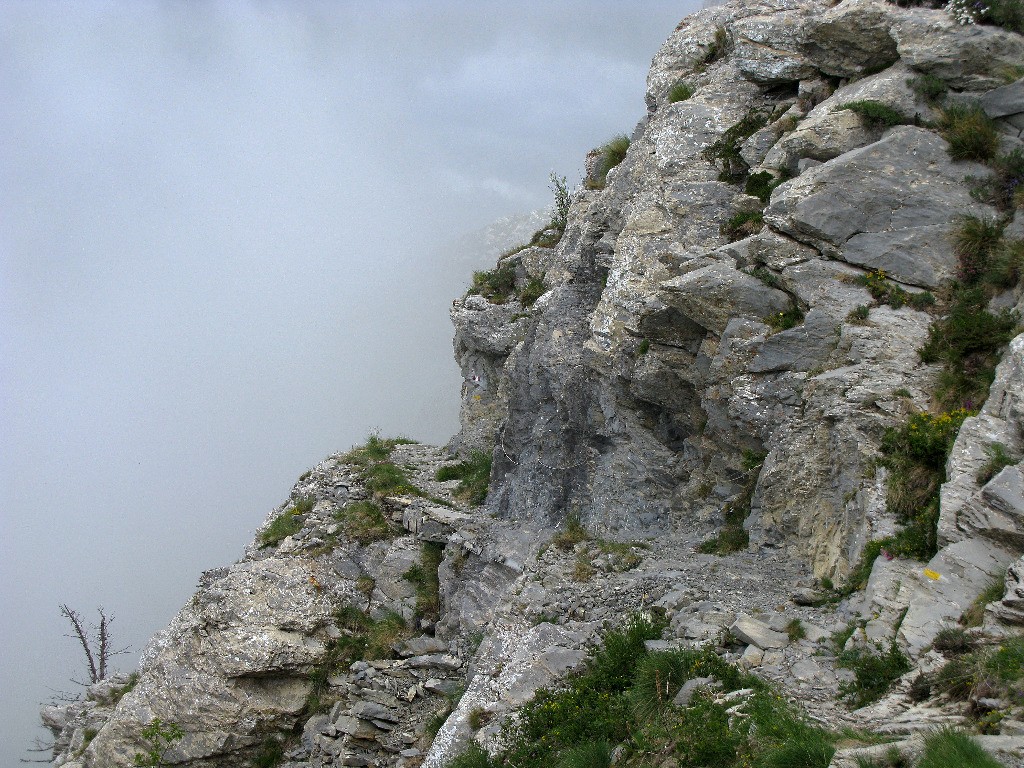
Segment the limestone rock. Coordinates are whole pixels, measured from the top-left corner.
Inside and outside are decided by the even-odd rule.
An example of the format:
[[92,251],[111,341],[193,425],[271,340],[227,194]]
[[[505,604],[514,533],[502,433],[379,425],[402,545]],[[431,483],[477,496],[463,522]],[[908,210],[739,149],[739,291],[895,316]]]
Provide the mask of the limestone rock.
[[1003,84],[998,74],[1001,70],[1018,65],[1024,58],[1024,37],[997,27],[978,25],[959,25],[942,11],[910,13],[893,27],[893,35],[897,42],[897,50],[903,62],[917,70],[940,77],[954,88],[966,90],[987,90]]
[[891,31],[899,10],[881,0],[846,0],[822,14],[811,23],[806,48],[808,58],[818,69],[831,76],[854,77],[883,68],[897,60],[897,45]]
[[756,646],[762,650],[784,648],[789,645],[789,639],[786,634],[772,630],[769,626],[758,620],[748,616],[741,616],[728,628],[740,641]]
[[721,334],[733,315],[745,316],[761,320],[789,308],[792,302],[785,293],[767,286],[759,280],[725,264],[714,264],[662,283],[662,297],[665,303],[676,308],[686,316],[710,331]]
[[895,280],[931,288],[954,276],[956,262],[947,233],[949,223],[955,216],[970,213],[985,215],[988,209],[974,202],[962,181],[965,174],[983,174],[984,170],[969,163],[952,163],[947,156],[944,141],[928,131],[906,126],[893,129],[882,140],[812,169],[775,192],[765,218],[774,227],[837,258],[868,269],[882,269]]

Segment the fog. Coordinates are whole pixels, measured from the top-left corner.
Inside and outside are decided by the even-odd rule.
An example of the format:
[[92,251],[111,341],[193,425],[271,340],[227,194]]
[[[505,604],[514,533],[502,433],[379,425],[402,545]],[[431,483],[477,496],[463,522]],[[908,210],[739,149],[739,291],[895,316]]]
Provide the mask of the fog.
[[632,128],[644,113],[644,80],[651,57],[679,20],[700,3],[683,2],[189,2],[0,0],[0,648],[1,764],[14,765],[37,735],[37,706],[59,690],[75,692],[84,664],[56,609],[65,601],[90,618],[98,605],[115,615],[114,639],[134,649],[118,665],[129,670],[145,641],[187,601],[202,570],[235,561],[268,511],[284,499],[297,476],[327,455],[361,441],[372,430],[444,443],[456,429],[460,376],[452,358],[448,305],[493,254],[465,254],[465,236],[497,218],[548,206],[550,170],[578,182],[586,150]]

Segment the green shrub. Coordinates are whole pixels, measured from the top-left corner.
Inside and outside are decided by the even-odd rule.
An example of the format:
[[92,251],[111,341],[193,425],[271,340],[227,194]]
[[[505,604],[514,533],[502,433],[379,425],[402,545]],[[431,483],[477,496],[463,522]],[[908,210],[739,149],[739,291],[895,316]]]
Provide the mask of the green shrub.
[[958,279],[967,286],[976,284],[989,272],[991,258],[1002,240],[1003,223],[996,219],[968,215],[961,218],[954,234],[954,251],[958,260]]
[[932,105],[940,104],[944,99],[948,91],[948,86],[943,79],[934,75],[927,74],[923,74],[913,78],[908,79],[907,83],[916,94],[920,98]]
[[362,545],[381,540],[392,538],[398,534],[398,530],[385,518],[383,510],[377,503],[369,500],[363,500],[349,503],[341,509],[335,512],[334,516],[341,524],[346,534],[353,540]]
[[638,346],[637,351],[637,357],[645,355],[649,352],[650,348],[650,343],[648,339],[643,339]]
[[591,189],[602,189],[605,185],[608,172],[624,160],[631,142],[629,137],[623,134],[611,139],[599,148],[600,156],[594,176],[586,180],[586,186]]
[[483,504],[488,493],[492,463],[492,453],[474,450],[469,458],[458,463],[440,468],[435,476],[438,481],[460,480],[455,492],[456,495],[467,500],[474,505]]
[[687,100],[693,95],[693,90],[685,81],[679,80],[669,89],[668,98],[669,103],[674,103]]
[[989,457],[988,461],[979,471],[976,477],[976,482],[980,485],[984,485],[1004,468],[1016,464],[1018,460],[1013,456],[1011,456],[1003,443],[995,442],[986,446],[985,450]]
[[999,768],[1003,765],[992,757],[965,733],[949,728],[943,728],[926,736],[924,751],[917,768]]
[[132,761],[135,766],[158,767],[169,765],[163,761],[166,751],[172,747],[174,743],[182,739],[184,735],[183,731],[176,723],[166,723],[156,716],[141,732],[141,738],[145,745],[145,752],[136,752]]
[[560,177],[552,170],[549,176],[549,186],[554,196],[554,206],[550,226],[564,233],[567,226],[567,218],[571,203],[571,196],[568,189],[566,176]]
[[840,665],[851,670],[854,674],[854,681],[840,685],[840,694],[855,708],[863,707],[880,699],[897,679],[912,668],[910,661],[893,641],[887,651],[876,645],[875,649],[861,648],[841,652],[838,661]]
[[495,304],[504,304],[514,292],[516,272],[514,265],[507,263],[500,265],[493,270],[474,272],[473,283],[468,292],[470,294],[480,295]]
[[732,242],[760,232],[764,225],[763,211],[743,211],[735,214],[725,223],[720,228],[720,233]]
[[948,153],[953,160],[967,160],[988,161],[995,157],[1000,145],[1000,132],[994,121],[977,105],[954,104],[942,109],[939,121],[939,131],[949,144]]
[[897,110],[882,102],[871,100],[860,100],[843,104],[838,107],[839,110],[851,110],[860,117],[868,128],[875,130],[883,130],[896,125],[906,124],[910,121]]

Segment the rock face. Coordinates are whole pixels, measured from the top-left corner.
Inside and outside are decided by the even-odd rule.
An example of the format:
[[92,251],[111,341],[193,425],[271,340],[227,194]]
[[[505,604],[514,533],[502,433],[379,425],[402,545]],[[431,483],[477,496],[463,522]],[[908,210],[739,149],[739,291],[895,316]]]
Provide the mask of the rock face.
[[[858,620],[851,646],[896,642],[923,670],[936,663],[928,645],[998,579],[1006,595],[989,609],[985,631],[1008,631],[1024,622],[1024,480],[1024,335],[1010,343],[985,406],[965,421],[950,455],[941,496],[937,555],[927,564],[887,555],[876,559],[864,590],[836,605],[823,602],[829,580],[840,582],[854,570],[868,542],[895,534],[901,523],[887,508],[887,473],[879,461],[885,431],[930,406],[939,370],[918,355],[939,312],[924,291],[940,292],[958,270],[951,232],[959,215],[1002,215],[974,198],[968,178],[990,175],[985,165],[950,160],[946,140],[929,124],[938,114],[910,83],[924,73],[943,78],[959,100],[975,99],[1000,123],[1005,151],[1020,149],[1021,81],[1005,86],[997,72],[1024,60],[1024,37],[997,28],[954,24],[946,12],[869,0],[759,0],[713,6],[683,21],[655,56],[647,82],[646,109],[622,163],[574,195],[566,227],[498,260],[503,288],[454,300],[455,354],[464,374],[460,430],[446,449],[399,445],[392,454],[419,490],[374,491],[354,457],[332,456],[304,477],[262,530],[268,535],[281,517],[299,526],[266,546],[254,541],[238,564],[206,573],[194,598],[146,650],[136,685],[114,704],[102,694],[44,714],[57,739],[54,764],[86,768],[128,767],[154,717],[184,731],[165,759],[182,766],[244,766],[281,740],[289,768],[340,765],[442,766],[469,738],[492,745],[505,719],[537,690],[577,667],[604,625],[636,611],[664,611],[669,628],[654,648],[717,642],[723,655],[775,683],[826,723],[906,734],[957,715],[912,707],[902,688],[876,708],[845,714],[835,705],[846,670],[839,669],[828,634]],[[434,474],[442,463],[482,452],[492,459],[486,506],[471,508]],[[902,113],[907,124],[877,129],[846,106],[869,99]],[[347,504],[379,503],[384,517],[368,530],[345,520]],[[404,620],[407,630],[375,646],[367,628]],[[978,482],[997,442],[1015,461]],[[728,531],[736,551],[722,558],[708,553]],[[682,79],[693,95],[673,104],[668,91]],[[1017,305],[1020,293],[1006,292],[999,306]],[[1005,232],[1024,234],[1019,212]]]

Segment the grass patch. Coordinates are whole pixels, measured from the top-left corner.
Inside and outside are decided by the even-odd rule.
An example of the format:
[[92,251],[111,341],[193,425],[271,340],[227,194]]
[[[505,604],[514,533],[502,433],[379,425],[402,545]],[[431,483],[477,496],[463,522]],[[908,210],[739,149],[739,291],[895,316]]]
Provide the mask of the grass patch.
[[364,545],[377,541],[392,538],[400,532],[387,520],[380,505],[373,501],[364,500],[350,503],[334,513],[334,517],[342,526],[348,537],[360,544]]
[[668,93],[668,99],[669,103],[675,103],[687,100],[693,95],[693,90],[685,81],[679,80],[670,89]]
[[979,199],[1007,212],[1024,206],[1024,150],[1018,148],[1006,154],[998,154],[988,163],[993,172],[990,177],[982,179],[975,177],[970,178],[976,184],[972,189],[972,194]]
[[377,435],[371,435],[365,445],[353,449],[343,456],[345,461],[356,466],[359,470],[359,475],[366,488],[377,497],[405,494],[419,496],[425,496],[424,492],[411,483],[408,477],[407,469],[390,461],[391,453],[397,445],[412,444],[416,442],[405,437],[391,438],[381,438]]
[[417,616],[430,622],[436,622],[439,617],[440,605],[440,595],[438,575],[438,568],[443,556],[443,546],[432,542],[424,542],[422,546],[420,562],[414,565],[403,574],[403,578],[412,584],[416,593],[416,610]]
[[942,109],[938,123],[939,132],[949,144],[948,153],[953,160],[974,160],[984,162],[991,160],[996,156],[1000,143],[1000,133],[996,124],[979,105],[954,104]]
[[958,279],[966,286],[976,285],[988,274],[994,254],[1000,245],[1004,226],[1000,220],[969,215],[961,218],[953,236],[955,254],[958,260]]
[[728,32],[724,26],[720,25],[716,27],[713,37],[703,58],[698,68],[698,70],[725,57],[731,47],[731,41]]
[[281,764],[284,760],[284,746],[283,742],[269,735],[262,743],[253,761],[254,768],[275,768]]
[[492,462],[492,453],[476,450],[471,453],[469,458],[458,463],[440,468],[436,474],[436,480],[441,481],[460,480],[455,492],[457,496],[466,500],[470,503],[477,506],[483,504],[487,496],[489,485]]
[[574,548],[576,544],[590,540],[591,536],[577,516],[569,516],[565,521],[563,528],[557,532],[552,538],[550,543],[556,547],[563,550],[569,550]]
[[949,655],[962,655],[975,649],[976,640],[961,627],[945,627],[938,632],[933,642],[934,649]]
[[[610,744],[623,747],[618,764],[628,768],[667,764],[688,768],[826,768],[832,757],[834,736],[808,722],[804,715],[755,677],[745,675],[709,648],[647,653],[643,641],[659,637],[664,623],[635,618],[622,627],[606,634],[602,645],[592,651],[583,669],[554,687],[541,689],[509,722],[498,741],[503,750],[491,758],[474,745],[459,758],[472,768],[604,768],[610,761]],[[740,716],[732,716],[725,705],[698,691],[684,708],[671,702],[685,681],[699,677],[714,678],[715,686],[727,692],[750,688]]]
[[995,442],[988,445],[985,449],[989,459],[987,463],[980,469],[976,477],[976,482],[980,485],[984,485],[996,475],[1004,468],[1016,464],[1018,459],[1010,454],[1004,444]]
[[919,98],[934,106],[940,104],[944,99],[949,90],[947,84],[942,78],[929,74],[923,74],[907,80],[907,84]]
[[864,305],[860,305],[847,314],[847,322],[856,325],[864,325],[868,323],[870,310],[868,306]]
[[782,290],[782,282],[778,276],[770,270],[762,266],[758,266],[750,270],[750,275],[760,280],[769,287]]
[[840,105],[837,109],[851,111],[858,115],[867,127],[872,130],[884,130],[891,127],[912,122],[897,110],[882,102],[871,100],[859,100]]
[[961,622],[964,626],[971,627],[981,626],[983,622],[985,609],[988,604],[1002,599],[1005,591],[1005,583],[1003,577],[997,577],[990,582],[982,593],[975,599],[970,607],[966,610],[961,618]]
[[720,233],[727,238],[729,242],[736,241],[757,233],[761,231],[764,225],[763,211],[743,211],[735,214],[720,227]]
[[799,618],[795,618],[786,624],[785,631],[791,642],[796,642],[806,638],[806,630]]
[[542,294],[546,291],[546,287],[542,279],[536,278],[531,278],[523,288],[517,293],[517,297],[524,307],[531,307]]
[[924,752],[916,768],[1001,768],[1002,764],[986,752],[966,733],[947,727],[925,736]]
[[623,161],[631,142],[628,136],[621,134],[611,139],[599,148],[600,155],[594,174],[586,180],[586,188],[591,189],[604,189],[608,172]]
[[260,548],[277,544],[286,538],[301,531],[305,517],[312,509],[315,503],[314,499],[310,497],[304,497],[293,501],[291,506],[278,515],[260,535]]
[[854,673],[854,680],[840,685],[840,693],[850,704],[854,708],[859,708],[879,700],[890,688],[897,679],[912,668],[910,661],[893,641],[887,650],[878,645],[873,648],[859,648],[841,652],[838,658],[839,665],[849,669]]
[[1024,694],[1024,637],[1019,636],[1005,639],[998,645],[979,649],[954,657],[936,673],[932,684],[934,689],[954,699],[964,700],[987,697],[1019,702]]

